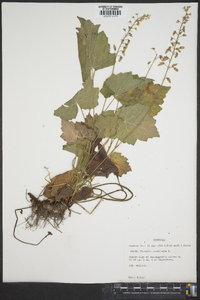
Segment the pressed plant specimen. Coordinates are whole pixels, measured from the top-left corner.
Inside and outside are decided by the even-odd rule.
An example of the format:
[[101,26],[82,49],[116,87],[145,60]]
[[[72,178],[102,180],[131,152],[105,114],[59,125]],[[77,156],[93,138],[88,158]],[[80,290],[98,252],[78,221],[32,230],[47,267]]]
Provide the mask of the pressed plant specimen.
[[[139,16],[136,13],[128,24],[128,28],[124,29],[124,35],[118,47],[114,46],[114,53],[110,53],[110,47],[105,31],[99,31],[100,25],[95,25],[89,20],[79,17],[80,26],[77,30],[78,52],[81,69],[83,87],[69,100],[54,111],[54,115],[61,119],[62,138],[65,142],[62,150],[75,154],[72,163],[72,169],[51,178],[38,197],[28,192],[31,204],[31,213],[26,219],[26,226],[33,229],[50,223],[55,229],[59,230],[59,226],[66,216],[67,211],[70,216],[74,209],[74,204],[78,205],[85,210],[83,203],[95,200],[99,200],[91,212],[95,210],[102,200],[119,201],[127,201],[133,197],[132,190],[120,184],[119,178],[131,170],[128,160],[122,153],[116,151],[122,143],[135,144],[137,140],[146,141],[151,138],[160,136],[155,125],[156,121],[154,117],[162,110],[161,106],[170,86],[163,86],[165,79],[171,82],[167,74],[171,68],[177,71],[177,64],[171,61],[176,58],[183,48],[178,40],[185,35],[185,25],[189,19],[188,7],[184,7],[185,15],[180,23],[180,28],[174,31],[170,41],[171,45],[167,49],[164,56],[157,54],[154,48],[155,56],[153,63],[149,62],[149,69],[145,77],[141,77],[131,72],[115,74],[115,64],[122,61],[133,35],[133,31],[137,30],[140,23],[149,19],[150,15]],[[158,58],[162,62],[158,65],[165,65],[166,69],[162,83],[154,83],[153,79],[147,78],[153,64]],[[102,87],[94,87],[94,78],[97,71],[111,66],[111,74],[104,82]],[[113,173],[116,177],[116,183],[93,184],[94,177],[108,177]],[[15,232],[18,220],[17,210],[22,213],[24,208],[15,210],[17,220],[14,229],[14,237],[23,242],[28,243],[17,238]],[[32,245],[39,245],[44,238],[53,233],[49,232],[38,244],[27,243]],[[105,192],[104,186],[112,187],[109,192]],[[104,97],[103,101],[98,100],[100,94]],[[120,197],[116,196],[119,191],[124,195]],[[82,119],[77,118],[80,110]],[[115,109],[110,109],[111,105],[115,105]],[[170,57],[166,56],[169,51]]]

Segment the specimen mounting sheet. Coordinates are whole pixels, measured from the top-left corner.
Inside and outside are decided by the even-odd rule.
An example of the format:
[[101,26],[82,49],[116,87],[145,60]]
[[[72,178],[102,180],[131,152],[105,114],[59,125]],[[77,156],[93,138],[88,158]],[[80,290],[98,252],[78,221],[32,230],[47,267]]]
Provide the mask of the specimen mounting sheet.
[[[77,16],[90,20],[95,24],[100,24],[100,31],[105,31],[113,53],[113,44],[118,46],[124,34],[123,28],[127,28],[129,20],[136,12],[140,15],[150,14],[151,18],[143,22],[133,34],[130,44],[122,61],[116,64],[115,74],[129,71],[141,77],[146,75],[148,68],[148,62],[153,60],[155,53],[151,48],[155,47],[157,54],[163,54],[170,45],[170,38],[178,26],[177,20],[185,14],[182,7],[188,3],[158,4],[121,4],[122,15],[102,15],[99,3],[66,4],[56,3],[2,3],[3,62],[3,278],[4,282],[55,282],[78,283],[133,282],[196,282],[196,112],[197,88],[196,84],[197,66],[197,3],[189,3],[191,16],[186,26],[186,36],[180,42],[185,47],[176,60],[178,71],[170,70],[169,75],[172,84],[165,81],[166,86],[171,86],[162,106],[162,110],[156,118],[156,125],[161,137],[150,139],[146,142],[139,141],[133,146],[124,143],[119,150],[127,157],[132,170],[120,178],[121,183],[131,189],[134,195],[130,201],[124,202],[102,201],[95,211],[90,215],[79,207],[73,209],[82,214],[72,213],[60,227],[61,233],[55,230],[51,226],[33,231],[23,229],[24,223],[17,227],[16,233],[19,238],[31,242],[39,241],[49,230],[53,233],[38,246],[32,246],[21,243],[12,237],[15,220],[15,209],[31,205],[26,199],[26,190],[37,197],[46,183],[47,167],[52,176],[71,169],[73,156],[62,149],[61,128],[60,119],[53,115],[55,109],[73,97],[78,90],[82,88],[82,82],[77,43],[76,28],[81,26]],[[153,66],[148,76],[161,85],[165,70],[165,66],[158,66],[158,60]],[[111,73],[111,67],[96,72],[95,85],[100,86]],[[117,182],[116,176],[112,175],[108,179],[96,178],[95,182]],[[19,212],[19,224],[25,221]],[[91,203],[91,209],[96,205]]]

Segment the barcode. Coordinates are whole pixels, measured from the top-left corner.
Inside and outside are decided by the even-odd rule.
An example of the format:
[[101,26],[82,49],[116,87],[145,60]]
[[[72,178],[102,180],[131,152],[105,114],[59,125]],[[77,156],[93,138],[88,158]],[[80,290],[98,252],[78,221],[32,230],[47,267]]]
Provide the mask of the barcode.
[[104,17],[113,18],[127,18],[127,6],[121,5],[95,5],[94,8],[94,17],[97,18],[106,18]]
[[104,15],[111,15],[109,16],[114,15],[118,15],[116,16],[121,15],[121,11],[119,10],[102,10],[98,12],[100,13],[99,14],[103,16]]

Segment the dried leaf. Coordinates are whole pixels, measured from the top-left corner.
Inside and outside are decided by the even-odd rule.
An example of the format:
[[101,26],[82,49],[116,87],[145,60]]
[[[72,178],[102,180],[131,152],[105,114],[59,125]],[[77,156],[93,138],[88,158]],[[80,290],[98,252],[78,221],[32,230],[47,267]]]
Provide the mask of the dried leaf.
[[144,91],[144,88],[142,87],[138,88],[136,88],[129,91],[123,94],[119,97],[118,98],[118,99],[124,107],[125,106],[131,106],[137,104],[141,96]]
[[170,78],[166,77],[167,80],[170,84],[171,82]]
[[136,138],[142,141],[146,141],[150,138],[157,137],[159,137],[159,134],[155,125],[156,121],[150,115],[146,115],[145,117],[139,126],[138,125],[134,132],[135,133],[133,133]]
[[118,99],[122,104],[124,106],[132,106],[138,103],[144,104],[150,106],[150,110],[149,112],[150,116],[155,116],[161,109],[160,105],[162,104],[167,92],[169,91],[170,87],[165,87],[158,84],[150,83],[148,83],[137,88],[129,91],[118,97]]
[[75,128],[75,124],[73,122],[67,121],[63,119],[62,119],[61,123],[62,125],[61,130],[62,128],[63,134],[62,132],[61,138],[67,141],[68,145],[72,145],[76,143],[78,138],[81,140],[83,140],[83,138],[79,131]]
[[129,72],[127,73],[120,73],[117,75],[113,74],[105,81],[102,90],[101,88],[101,92],[104,96],[106,98],[110,97],[112,95],[116,98],[117,98],[124,93],[128,91],[138,87],[154,80],[145,78],[140,78],[137,76],[131,74],[133,73]]
[[98,117],[98,115],[96,114],[92,117],[90,113],[86,116],[85,121],[86,125],[90,128],[94,128],[93,129],[95,132],[96,134],[98,131],[97,129],[94,125],[94,124],[96,121]]
[[67,185],[71,187],[75,184],[76,180],[75,176],[76,172],[75,170],[71,170],[61,174],[57,175],[51,179],[50,183],[46,185],[43,194],[45,197],[50,198],[54,197],[59,194],[61,188],[63,188]]
[[73,98],[76,103],[83,109],[91,109],[97,106],[98,104],[99,88],[94,88],[93,85],[93,81],[90,76],[89,76],[85,82],[83,84],[84,88],[79,91]]
[[[116,128],[118,125],[118,116],[115,116],[113,111],[113,115],[103,114],[99,115],[97,120],[95,123],[95,125],[98,129],[98,137],[101,138],[108,137],[112,138],[115,134],[116,132]],[[107,113],[110,111],[106,112]]]
[[179,49],[185,49],[185,47],[184,46],[180,46]]
[[119,117],[123,119],[123,123],[118,127],[117,132],[114,138],[118,138],[122,142],[134,145],[137,139],[134,135],[133,132],[142,121],[144,117],[148,114],[149,108],[149,107],[144,105],[138,104],[133,105],[135,106],[120,107],[117,113]]
[[56,201],[60,201],[62,199],[69,199],[72,193],[72,188],[67,184],[62,188],[58,189],[57,194],[55,196]]
[[151,92],[150,94],[147,89],[141,96],[139,102],[142,104],[149,105],[150,107],[149,115],[153,117],[154,116],[158,113],[161,109],[160,105],[162,105],[164,101],[163,99],[166,97],[166,93],[169,91],[170,87],[161,86],[161,85],[151,83],[153,84],[149,84],[149,87],[148,87]]
[[97,106],[98,104],[99,88],[94,88],[93,85],[93,81],[90,75],[85,82],[84,81],[83,86],[84,88],[77,92],[74,97],[56,110],[54,111],[54,115],[60,117],[61,119],[70,120],[77,117],[78,112],[78,105],[83,109],[91,109]]
[[[101,139],[97,139],[94,144],[92,148],[91,146],[91,153],[87,169],[88,174],[96,176],[103,176],[107,177],[110,175],[108,174],[114,173],[117,177],[119,172],[118,169],[112,161],[111,161],[102,145],[100,143]],[[98,147],[98,151],[95,151],[95,148]]]
[[100,25],[94,25],[90,20],[86,20],[82,18],[78,17],[81,24],[81,28],[77,28],[78,32],[77,34],[78,42],[79,59],[80,61],[83,81],[86,81],[90,73],[92,68],[98,70],[112,65],[115,63],[116,55],[109,53],[110,49],[110,45],[108,43],[108,39],[103,31],[99,33],[98,32]]
[[172,68],[177,72],[180,71],[175,67]]
[[120,178],[122,175],[128,173],[126,172],[131,171],[131,169],[127,161],[128,159],[125,157],[120,154],[122,153],[115,152],[110,155],[110,160],[111,158],[112,162],[117,166],[119,173]]
[[94,140],[96,137],[96,135],[93,129],[91,128],[87,128],[87,127],[84,123],[76,122],[75,125],[75,129],[77,129],[83,138],[86,138],[90,140]]
[[73,202],[82,201],[80,200],[85,200],[90,197],[93,191],[92,188],[90,188],[86,186],[82,188],[74,195],[73,200]]
[[92,67],[96,70],[103,69],[103,68],[111,66],[115,63],[116,55],[115,53],[111,54],[110,51],[110,46],[108,43],[108,39],[104,32],[103,31],[98,34],[94,49],[93,48],[92,59]]
[[150,106],[149,115],[153,117],[154,116],[158,114],[162,109],[157,103],[153,102],[152,103]]
[[163,62],[161,62],[157,65],[160,66],[166,64]]
[[145,141],[149,138],[155,137],[159,136],[157,130],[155,126],[155,121],[152,117],[148,115],[149,109],[149,107],[145,105],[140,104],[136,104],[136,105],[128,107],[125,107],[119,108],[118,113],[119,117],[123,119],[124,120],[117,130],[115,137],[116,138],[120,139],[122,142],[134,145],[137,139],[139,139]]
[[70,100],[56,110],[54,111],[54,115],[60,117],[61,119],[70,120],[77,117],[78,111],[78,107],[75,101],[73,100],[74,99]]

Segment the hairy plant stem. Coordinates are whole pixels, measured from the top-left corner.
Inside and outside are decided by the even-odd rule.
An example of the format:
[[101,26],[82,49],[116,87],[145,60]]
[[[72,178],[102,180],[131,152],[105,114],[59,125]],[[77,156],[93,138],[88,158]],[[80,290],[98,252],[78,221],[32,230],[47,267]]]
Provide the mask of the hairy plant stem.
[[117,99],[117,106],[116,104],[115,115],[118,110],[119,106],[119,101]]
[[105,110],[106,112],[107,110],[115,99],[114,96],[113,98]]
[[93,81],[94,79],[95,73],[95,69],[93,69],[92,71],[91,69],[91,74],[92,72],[91,77]]
[[147,78],[148,75],[151,69],[157,58],[158,54],[156,52],[156,54],[153,61],[152,62],[147,72],[145,77]]
[[108,156],[108,154],[110,149],[111,148],[114,141],[114,138],[113,140],[112,138],[109,146],[106,152]]
[[82,108],[79,106],[84,120],[85,122],[85,116]]
[[104,103],[102,109],[102,113],[103,113],[107,99],[108,98],[105,98]]

